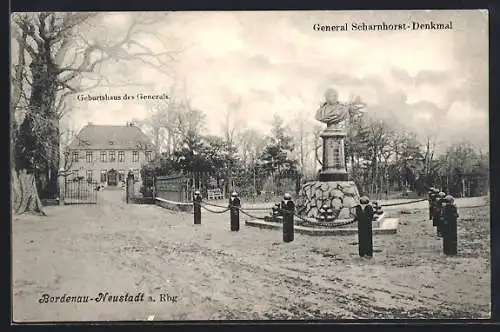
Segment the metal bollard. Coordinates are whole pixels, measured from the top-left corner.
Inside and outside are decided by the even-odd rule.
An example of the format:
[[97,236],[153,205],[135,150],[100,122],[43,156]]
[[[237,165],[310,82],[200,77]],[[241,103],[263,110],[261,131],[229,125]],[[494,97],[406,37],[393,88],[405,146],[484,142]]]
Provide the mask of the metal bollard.
[[197,189],[194,194],[193,200],[194,212],[194,224],[201,224],[201,205],[202,199],[201,194]]
[[[360,205],[356,207],[356,216],[358,231],[358,252],[360,257],[367,257],[371,258],[373,255],[373,223],[374,211],[373,207],[370,203],[369,198],[365,196],[360,198]],[[365,206],[363,209],[363,204]]]
[[458,212],[456,207],[454,204],[454,198],[451,196],[447,196],[445,199],[446,204],[443,208],[443,222],[442,226],[443,242],[443,253],[449,256],[453,256],[457,255],[457,224]]
[[436,209],[437,221],[436,225],[437,231],[437,235],[438,237],[442,237],[442,228],[444,221],[444,199],[447,195],[442,191],[438,193],[437,198]]
[[281,209],[283,217],[283,242],[292,242],[294,239],[294,219],[295,205],[291,198],[291,195],[287,193],[284,196],[284,198],[281,204]]
[[457,255],[457,220],[452,218],[451,220],[446,220],[447,224],[443,225],[443,253],[449,256],[453,256]]
[[429,220],[432,220],[433,218],[433,207],[435,196],[435,191],[434,193],[435,188],[433,187],[431,187],[428,192],[428,206]]
[[239,231],[240,227],[239,213],[239,209],[241,206],[241,202],[236,192],[233,192],[229,200],[230,216],[230,227],[231,231]]

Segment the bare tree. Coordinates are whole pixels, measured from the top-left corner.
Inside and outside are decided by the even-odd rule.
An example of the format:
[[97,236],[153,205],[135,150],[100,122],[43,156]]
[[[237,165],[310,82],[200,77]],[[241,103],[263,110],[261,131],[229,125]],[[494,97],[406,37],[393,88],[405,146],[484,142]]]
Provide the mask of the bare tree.
[[60,143],[61,155],[60,168],[63,172],[64,177],[72,173],[71,169],[75,160],[71,154],[70,145],[76,141],[80,146],[84,146],[88,142],[85,142],[83,138],[79,137],[77,128],[73,125],[67,125],[61,127],[60,134]]
[[384,121],[372,119],[369,122],[368,150],[367,153],[368,160],[370,161],[371,176],[371,180],[370,191],[377,194],[380,192],[380,179],[381,169],[380,165],[382,157],[383,151],[387,148],[390,143],[390,129]]
[[436,138],[429,135],[426,138],[424,154],[424,180],[429,181],[431,177],[431,173],[434,167],[434,157],[436,152],[437,144]]
[[242,161],[245,166],[249,167],[252,171],[253,185],[254,189],[254,193],[257,193],[257,176],[258,158],[265,146],[266,142],[264,135],[256,129],[248,128],[238,133],[238,142],[240,149],[240,154],[242,157]]
[[228,190],[231,191],[233,190],[233,170],[234,154],[237,150],[235,144],[235,140],[238,134],[238,119],[239,113],[241,109],[241,99],[239,96],[237,99],[229,103],[228,107],[226,110],[224,120],[221,125],[225,141],[230,155],[227,161],[227,178]]
[[173,110],[170,100],[162,100],[151,103],[150,100],[147,105],[148,115],[142,119],[133,119],[133,121],[142,131],[151,136],[156,150],[156,154],[160,153],[166,150],[168,155],[170,155],[170,150],[169,139],[172,134],[173,129],[172,120],[173,116],[171,114]]
[[309,179],[314,178],[313,174],[316,170],[315,148],[317,143],[321,144],[319,136],[320,132],[320,126],[313,123],[310,117],[305,112],[301,110],[296,115],[292,123],[292,134],[294,138],[294,145],[296,148],[293,152],[297,161],[297,187],[299,187],[304,178]]

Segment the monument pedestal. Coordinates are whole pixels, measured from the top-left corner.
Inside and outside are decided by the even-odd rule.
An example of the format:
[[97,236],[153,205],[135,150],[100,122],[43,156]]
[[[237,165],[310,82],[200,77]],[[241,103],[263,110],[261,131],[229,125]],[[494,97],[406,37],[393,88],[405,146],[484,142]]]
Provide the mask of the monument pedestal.
[[345,160],[344,141],[346,136],[346,132],[340,129],[332,128],[330,125],[321,135],[323,142],[323,162],[322,169],[318,177],[318,181],[348,181],[348,175],[346,169]]
[[319,218],[325,209],[330,210],[335,220],[346,219],[352,219],[353,217],[351,209],[359,203],[360,195],[357,187],[354,181],[349,181],[345,161],[344,141],[347,133],[341,128],[329,124],[321,135],[323,142],[323,161],[322,168],[318,176],[317,181],[309,182],[303,185],[299,193],[296,204],[298,214],[307,218]]

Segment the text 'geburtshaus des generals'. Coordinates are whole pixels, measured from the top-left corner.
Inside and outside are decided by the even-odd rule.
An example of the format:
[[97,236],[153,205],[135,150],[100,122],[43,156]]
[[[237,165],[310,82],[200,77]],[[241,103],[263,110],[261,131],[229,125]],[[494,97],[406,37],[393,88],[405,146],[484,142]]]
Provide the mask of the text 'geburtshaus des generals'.
[[158,94],[147,94],[145,93],[129,94],[126,93],[122,95],[118,95],[104,94],[100,95],[80,94],[76,96],[76,100],[84,102],[85,101],[118,101],[149,100],[165,100],[170,99],[166,93]]

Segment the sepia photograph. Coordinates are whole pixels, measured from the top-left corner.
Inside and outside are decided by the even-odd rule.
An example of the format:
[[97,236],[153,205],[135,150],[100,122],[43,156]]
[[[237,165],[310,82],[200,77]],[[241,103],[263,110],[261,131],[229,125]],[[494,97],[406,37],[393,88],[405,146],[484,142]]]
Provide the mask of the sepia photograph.
[[414,319],[491,319],[491,297],[488,10],[301,11],[31,12],[12,12],[10,18],[10,154],[11,188],[12,322],[37,323],[128,321],[226,321]]

